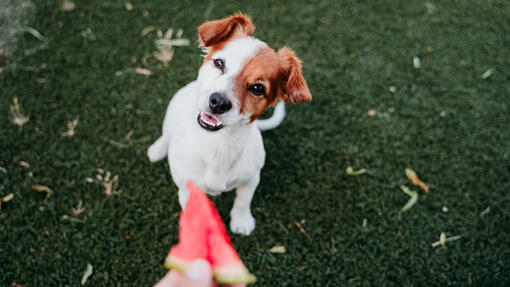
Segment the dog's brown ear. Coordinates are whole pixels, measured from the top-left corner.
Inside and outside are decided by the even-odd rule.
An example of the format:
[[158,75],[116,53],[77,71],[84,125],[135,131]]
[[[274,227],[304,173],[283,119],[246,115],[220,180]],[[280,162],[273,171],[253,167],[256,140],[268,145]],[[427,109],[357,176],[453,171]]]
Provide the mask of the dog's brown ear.
[[215,45],[228,39],[232,37],[247,36],[253,33],[255,29],[249,17],[246,16],[240,13],[223,19],[211,21],[208,21],[199,26],[198,31],[199,35],[199,39],[201,46],[209,47],[210,46]]
[[293,50],[287,47],[282,47],[277,53],[280,58],[280,68],[282,75],[283,82],[282,83],[283,98],[284,102],[299,103],[309,102],[312,98],[312,97],[306,82],[302,74],[302,69],[301,62]]

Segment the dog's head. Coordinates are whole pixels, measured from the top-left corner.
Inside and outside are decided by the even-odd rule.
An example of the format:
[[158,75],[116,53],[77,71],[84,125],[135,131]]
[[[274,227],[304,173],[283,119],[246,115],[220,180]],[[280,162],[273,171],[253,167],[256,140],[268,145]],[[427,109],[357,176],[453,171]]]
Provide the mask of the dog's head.
[[205,22],[198,28],[200,44],[207,53],[197,79],[199,96],[198,101],[199,114],[197,120],[201,127],[210,131],[215,131],[227,126],[245,125],[254,121],[269,106],[273,106],[280,100],[293,103],[307,102],[311,100],[311,94],[302,73],[301,62],[290,48],[286,47],[282,48],[276,52],[261,41],[251,36],[255,28],[249,18],[240,14],[218,20]]

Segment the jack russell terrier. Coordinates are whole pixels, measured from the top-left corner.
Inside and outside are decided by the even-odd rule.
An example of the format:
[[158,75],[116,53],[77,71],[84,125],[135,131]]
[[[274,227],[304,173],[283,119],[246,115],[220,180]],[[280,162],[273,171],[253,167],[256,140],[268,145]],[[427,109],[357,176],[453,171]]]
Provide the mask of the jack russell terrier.
[[[200,45],[206,53],[203,63],[199,70],[197,79],[179,90],[169,103],[163,124],[162,136],[150,146],[147,153],[151,163],[160,160],[167,156],[172,177],[178,188],[179,203],[183,209],[188,199],[189,192],[186,187],[187,180],[192,179],[198,187],[209,195],[217,195],[224,191],[236,189],[236,197],[230,214],[231,218],[230,225],[232,232],[249,235],[255,227],[255,221],[250,210],[251,201],[260,179],[260,172],[265,162],[265,153],[261,132],[279,126],[285,115],[285,110],[282,102],[299,103],[311,101],[311,95],[301,70],[301,62],[290,48],[284,47],[276,52],[265,43],[251,36],[255,29],[250,19],[241,13],[226,18],[203,23],[198,29]],[[272,117],[265,120],[256,120],[270,106],[275,107]]]

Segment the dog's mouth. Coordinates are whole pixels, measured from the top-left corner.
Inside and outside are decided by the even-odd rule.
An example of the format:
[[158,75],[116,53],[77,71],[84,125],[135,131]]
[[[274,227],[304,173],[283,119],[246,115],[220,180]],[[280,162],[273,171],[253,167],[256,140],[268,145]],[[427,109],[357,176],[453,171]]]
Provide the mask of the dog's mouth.
[[204,112],[200,112],[197,118],[198,123],[200,126],[206,130],[211,131],[215,131],[219,130],[224,127],[223,126],[222,122],[216,118],[214,116]]

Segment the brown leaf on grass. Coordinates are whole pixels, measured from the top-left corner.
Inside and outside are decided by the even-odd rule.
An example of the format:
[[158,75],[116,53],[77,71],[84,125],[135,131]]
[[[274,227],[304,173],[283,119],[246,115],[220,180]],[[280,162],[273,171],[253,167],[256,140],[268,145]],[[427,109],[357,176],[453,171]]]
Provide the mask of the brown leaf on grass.
[[20,105],[19,105],[17,97],[13,97],[13,103],[10,107],[11,117],[11,122],[16,125],[20,128],[29,121],[29,116],[26,116],[21,113]]
[[371,109],[367,111],[367,115],[371,116],[375,116],[377,113],[378,112],[374,109]]
[[146,27],[142,30],[141,35],[142,36],[144,36],[148,34],[154,30],[155,28],[155,27],[151,25]]
[[75,5],[74,1],[68,0],[64,0],[61,2],[60,9],[63,11],[68,12],[72,11],[75,7]]
[[50,198],[53,192],[49,187],[41,185],[33,185],[32,188],[32,190],[39,192],[45,192],[46,194],[45,201]]
[[74,120],[70,121],[67,122],[67,126],[68,130],[64,132],[61,133],[61,136],[66,137],[73,137],[75,134],[75,130],[74,130],[78,123],[79,119],[79,117],[76,117]]
[[135,72],[141,75],[143,75],[147,77],[150,77],[148,76],[152,75],[152,71],[148,69],[139,67],[136,67],[135,70]]
[[426,184],[419,179],[417,175],[412,169],[408,168],[406,168],[405,171],[406,175],[411,182],[416,186],[418,186],[424,190],[426,192],[430,191],[429,190],[429,185]]
[[24,161],[20,161],[20,166],[24,167],[25,168],[29,168],[30,166],[30,164],[28,162]]
[[82,200],[79,200],[77,207],[72,209],[72,215],[75,216],[79,216],[83,211],[84,213],[85,209],[86,208],[82,207],[83,202],[82,201]]

